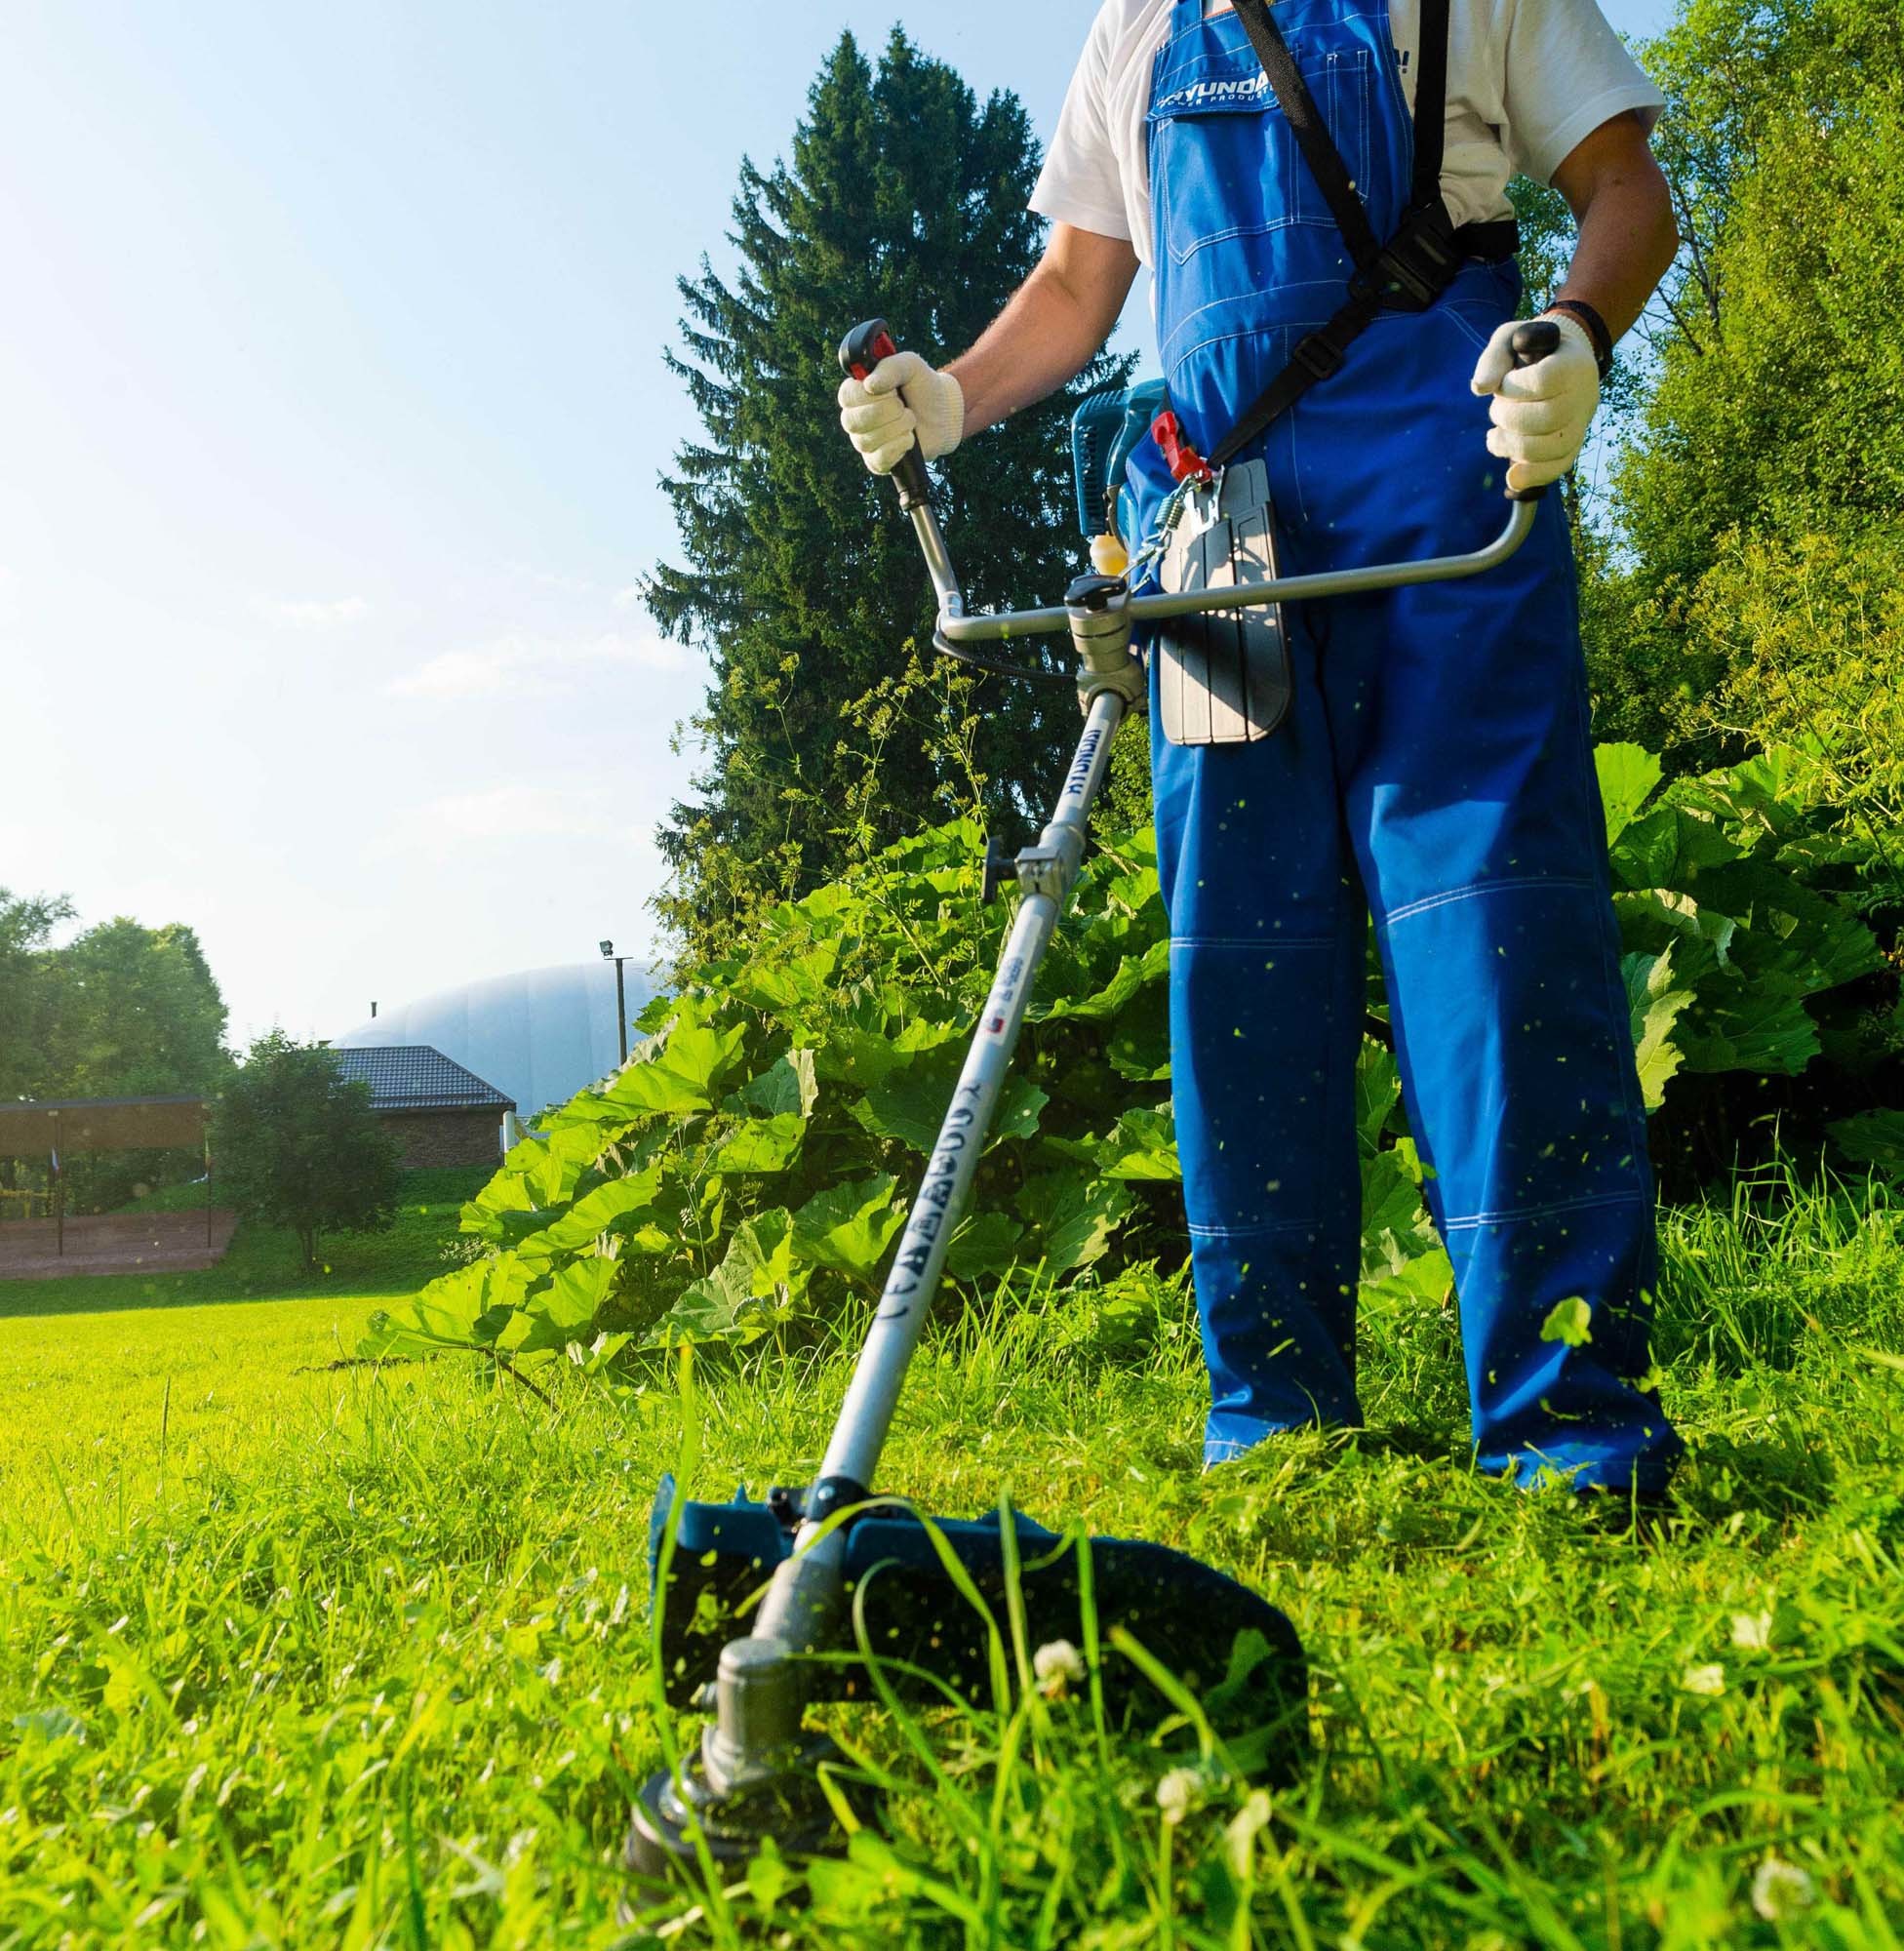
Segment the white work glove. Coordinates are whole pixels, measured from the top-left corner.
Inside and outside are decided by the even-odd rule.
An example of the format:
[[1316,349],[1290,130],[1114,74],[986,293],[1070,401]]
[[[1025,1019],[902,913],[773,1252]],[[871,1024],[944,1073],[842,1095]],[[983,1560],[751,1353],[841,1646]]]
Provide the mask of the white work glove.
[[964,431],[965,402],[960,381],[914,353],[903,351],[882,360],[864,381],[849,377],[839,390],[842,425],[868,467],[876,475],[890,475],[917,440],[924,458],[932,461],[957,449]]
[[1601,382],[1592,341],[1582,323],[1565,314],[1547,314],[1547,318],[1561,329],[1561,344],[1555,352],[1530,367],[1516,368],[1511,341],[1524,321],[1511,321],[1497,329],[1479,360],[1471,384],[1475,395],[1492,395],[1488,450],[1510,463],[1505,484],[1513,495],[1547,485],[1564,476],[1577,460],[1600,402]]

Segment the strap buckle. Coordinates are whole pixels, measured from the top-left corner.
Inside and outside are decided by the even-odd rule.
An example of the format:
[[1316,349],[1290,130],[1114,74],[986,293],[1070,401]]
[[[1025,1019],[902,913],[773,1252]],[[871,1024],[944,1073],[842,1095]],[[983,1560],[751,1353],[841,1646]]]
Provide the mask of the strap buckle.
[[1350,280],[1351,298],[1394,309],[1411,311],[1427,309],[1445,293],[1460,269],[1462,259],[1443,212],[1412,211],[1395,236],[1382,248],[1371,264]]
[[1341,370],[1346,356],[1344,350],[1328,337],[1326,329],[1308,335],[1291,348],[1290,363],[1301,368],[1316,384],[1326,381]]

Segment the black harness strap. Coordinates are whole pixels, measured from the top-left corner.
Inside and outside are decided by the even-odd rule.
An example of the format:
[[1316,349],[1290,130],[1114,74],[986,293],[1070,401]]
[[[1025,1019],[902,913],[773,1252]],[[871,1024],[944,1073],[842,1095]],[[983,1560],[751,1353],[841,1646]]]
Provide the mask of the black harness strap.
[[1454,228],[1441,194],[1441,174],[1445,151],[1450,0],[1422,0],[1415,111],[1415,153],[1410,204],[1394,238],[1377,247],[1365,207],[1265,0],[1233,0],[1233,5],[1304,158],[1328,203],[1357,267],[1346,305],[1293,347],[1290,361],[1210,456],[1210,464],[1220,468],[1255,440],[1304,393],[1341,369],[1349,347],[1383,309],[1423,310],[1443,295],[1466,259],[1504,259],[1518,248],[1518,226],[1509,220]]
[[[1444,209],[1441,184],[1445,152],[1448,57],[1450,32],[1450,0],[1422,0],[1416,79],[1415,152],[1410,210]],[[1421,104],[1430,104],[1434,111],[1423,120]]]
[[1368,270],[1381,250],[1360,196],[1287,43],[1260,0],[1233,0],[1234,7],[1299,147],[1359,269]]

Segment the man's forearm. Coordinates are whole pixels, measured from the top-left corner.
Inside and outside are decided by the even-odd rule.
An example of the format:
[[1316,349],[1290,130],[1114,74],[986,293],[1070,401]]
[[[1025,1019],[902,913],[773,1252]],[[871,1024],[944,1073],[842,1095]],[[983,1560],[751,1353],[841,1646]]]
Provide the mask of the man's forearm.
[[1138,267],[1130,244],[1058,225],[1047,255],[975,345],[946,369],[959,380],[966,402],[965,433],[968,437],[1043,399],[1074,378],[1103,345],[1118,318]]
[[1599,312],[1616,341],[1635,324],[1671,264],[1679,243],[1669,188],[1637,123],[1614,122],[1589,139],[1564,165],[1555,181],[1573,207],[1579,225],[1578,242],[1568,272],[1556,297],[1583,301]]

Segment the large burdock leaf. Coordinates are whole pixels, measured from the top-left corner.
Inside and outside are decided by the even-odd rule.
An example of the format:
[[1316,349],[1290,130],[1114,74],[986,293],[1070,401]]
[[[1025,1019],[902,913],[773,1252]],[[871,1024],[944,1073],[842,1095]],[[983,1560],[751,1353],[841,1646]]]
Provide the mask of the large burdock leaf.
[[914,1059],[908,1052],[895,1048],[892,1039],[880,1032],[845,1023],[830,1034],[814,1055],[819,1078],[863,1089],[876,1086]]
[[1363,1251],[1362,1279],[1372,1282],[1394,1276],[1419,1257],[1437,1250],[1439,1244],[1410,1166],[1410,1154],[1392,1148],[1364,1158],[1362,1213]]
[[1879,972],[1885,963],[1870,927],[1831,899],[1804,887],[1781,868],[1755,861],[1728,865],[1701,884],[1700,900],[1740,919],[1742,932],[1733,944],[1733,958],[1746,977],[1758,985],[1771,984],[1790,994],[1815,993]]
[[831,1268],[863,1285],[871,1285],[887,1250],[903,1223],[903,1213],[892,1204],[895,1181],[889,1174],[829,1188],[816,1195],[794,1214],[794,1254],[811,1264]]
[[603,1257],[588,1257],[575,1260],[556,1272],[549,1285],[530,1295],[527,1306],[528,1333],[513,1343],[513,1352],[526,1354],[564,1350],[573,1343],[586,1344],[593,1340],[596,1315],[613,1289],[617,1273],[617,1261]]
[[782,1015],[797,1015],[831,1003],[827,988],[839,961],[839,948],[835,942],[821,942],[796,958],[772,963],[749,962],[733,977],[733,992],[759,1009]]
[[530,1273],[511,1256],[483,1259],[430,1283],[407,1307],[401,1321],[382,1311],[373,1316],[359,1352],[367,1357],[435,1352],[447,1348],[493,1347],[500,1331],[514,1318],[529,1285]]
[[1674,987],[1672,949],[1656,956],[1628,955],[1621,965],[1629,1006],[1638,1068],[1647,1111],[1660,1107],[1667,1085],[1683,1064],[1685,1055],[1672,1040],[1674,1028],[1695,998],[1692,989]]
[[461,1230],[499,1245],[539,1229],[513,1223],[513,1215],[537,1214],[565,1203],[587,1168],[598,1158],[609,1139],[600,1121],[559,1124],[546,1137],[527,1137],[509,1152],[498,1175],[462,1208]]
[[1654,952],[1673,947],[1676,971],[1683,981],[1693,984],[1715,969],[1728,969],[1739,923],[1731,917],[1703,907],[1690,896],[1662,890],[1617,893],[1614,902],[1625,943],[1634,950]]
[[722,1262],[711,1275],[691,1285],[648,1338],[650,1345],[672,1346],[686,1340],[747,1338],[753,1321],[770,1321],[782,1290],[792,1285],[787,1254],[794,1221],[784,1209],[774,1209],[737,1226]]
[[716,1085],[737,1058],[745,1039],[745,1025],[736,1024],[723,1031],[684,1017],[679,1019],[663,1041],[643,1047],[643,1055],[631,1060],[600,1101],[620,1114],[684,1115],[714,1108]]
[[601,1185],[578,1201],[547,1227],[519,1241],[515,1252],[526,1260],[547,1261],[562,1253],[575,1253],[590,1247],[599,1236],[653,1209],[660,1178],[658,1171],[652,1170]]
[[1104,1255],[1116,1226],[1130,1211],[1134,1202],[1127,1186],[1117,1181],[1092,1177],[1081,1173],[1053,1173],[1032,1180],[1020,1189],[1015,1204],[1036,1231],[1023,1258],[1041,1258],[1051,1273],[1065,1273],[1095,1262]]
[[1726,998],[1701,996],[1678,1027],[1676,1040],[1683,1046],[1687,1069],[1707,1073],[1740,1070],[1765,1074],[1795,1076],[1802,1073],[1822,1049],[1816,1025],[1797,997],[1749,993],[1741,986]]
[[[963,1065],[963,1048],[926,1055],[872,1087],[852,1113],[858,1123],[877,1135],[897,1139],[928,1157],[933,1151]],[[1036,1132],[1041,1113],[1050,1100],[1048,1095],[1020,1073],[1007,1078],[987,1135],[987,1148],[1007,1138],[1026,1139]]]
[[1114,1067],[1126,1079],[1138,1083],[1167,1081],[1170,1074],[1170,1061],[1168,989],[1161,983],[1140,991],[1116,1020],[1107,1053]]
[[1171,1111],[1137,1109],[1124,1113],[1112,1136],[1094,1148],[1100,1171],[1108,1178],[1127,1181],[1178,1182],[1182,1176]]
[[1141,956],[1123,957],[1109,982],[1095,993],[1077,1000],[1059,998],[1033,1014],[1038,1019],[1109,1019],[1117,1017],[1144,988],[1163,983],[1169,976],[1170,944],[1167,938],[1151,944]]
[[1606,816],[1609,844],[1617,841],[1652,795],[1663,777],[1662,760],[1635,743],[1616,743],[1598,746],[1593,756]]
[[771,1175],[786,1171],[799,1155],[807,1129],[807,1119],[795,1111],[742,1123],[723,1144],[708,1166],[709,1173],[734,1175]]
[[1695,887],[1700,874],[1740,860],[1741,851],[1713,820],[1675,806],[1663,806],[1630,822],[1610,851],[1615,882],[1629,889],[1671,889],[1683,892],[1694,887],[1704,900],[1705,890]]
[[1828,1128],[1831,1137],[1848,1159],[1891,1175],[1904,1175],[1904,1110],[1879,1110],[1833,1123]]
[[1371,1158],[1380,1148],[1380,1140],[1394,1116],[1400,1097],[1400,1076],[1396,1058],[1386,1046],[1374,1037],[1365,1037],[1356,1064],[1356,1123],[1362,1156]]
[[782,1054],[769,1069],[740,1088],[723,1106],[737,1115],[773,1118],[787,1115],[810,1117],[817,1099],[818,1086],[813,1051],[794,1048]]
[[952,1278],[968,1282],[1007,1272],[1020,1257],[1018,1250],[1026,1229],[1009,1215],[995,1211],[969,1215],[955,1231],[947,1254],[946,1267]]
[[1708,813],[1732,828],[1742,843],[1748,846],[1764,835],[1780,840],[1803,823],[1815,805],[1809,782],[1816,769],[1791,747],[1774,747],[1731,769],[1678,782],[1671,793],[1675,803]]

